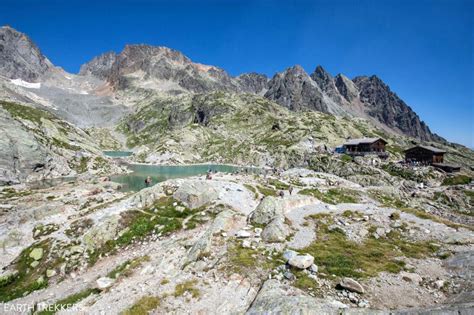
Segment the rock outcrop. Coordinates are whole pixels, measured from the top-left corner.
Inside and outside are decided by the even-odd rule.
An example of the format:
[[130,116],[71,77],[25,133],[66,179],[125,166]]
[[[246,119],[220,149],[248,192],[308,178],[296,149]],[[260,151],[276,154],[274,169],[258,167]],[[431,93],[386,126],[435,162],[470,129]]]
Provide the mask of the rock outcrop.
[[48,112],[19,104],[4,102],[0,102],[0,130],[2,134],[0,141],[0,185],[18,183],[27,181],[71,175],[86,171],[98,157],[101,162],[97,172],[104,167],[111,170],[109,162],[102,157],[102,153],[85,132],[62,120]]
[[4,26],[0,28],[0,75],[4,76],[11,79],[20,79],[27,82],[38,82],[41,76],[53,67],[50,61],[44,56],[36,45],[31,41],[29,37],[8,26]]
[[338,314],[340,308],[345,308],[346,306],[342,303],[335,301],[324,299],[317,299],[303,294],[297,289],[282,284],[276,280],[267,280],[262,287],[253,303],[247,312],[246,315],[267,314]]
[[236,81],[223,70],[216,67],[194,63],[179,51],[164,47],[145,45],[128,45],[117,55],[108,54],[94,59],[80,68],[82,73],[89,73],[107,81],[117,90],[141,88],[163,91],[173,91],[173,93],[185,91],[197,93],[216,91],[238,91],[239,87]]
[[354,82],[342,74],[338,74],[335,78],[335,84],[338,91],[348,102],[352,102],[354,100],[358,98],[359,92]]
[[241,88],[244,92],[256,94],[264,94],[267,89],[267,85],[269,80],[267,76],[253,72],[251,73],[246,73],[240,75],[236,78]]
[[311,74],[311,78],[315,81],[324,93],[336,102],[342,105],[343,100],[336,86],[334,77],[330,74],[320,65],[318,65],[314,72]]
[[317,84],[304,70],[301,66],[297,65],[287,69],[284,71],[275,75],[268,83],[268,90],[265,94],[265,97],[276,102],[277,103],[292,110],[300,111],[301,110],[314,110],[329,113],[328,105],[326,104],[321,90]]
[[364,104],[367,113],[378,121],[391,128],[399,129],[402,133],[426,141],[439,141],[443,139],[432,133],[428,127],[409,106],[394,93],[390,89],[381,79],[374,75],[369,77],[365,76],[356,77],[353,81],[360,92],[360,101]]
[[79,75],[90,75],[95,76],[103,80],[107,79],[111,72],[112,67],[117,57],[116,53],[111,51],[112,52],[107,52],[101,55],[94,58],[89,62],[81,66],[79,73]]

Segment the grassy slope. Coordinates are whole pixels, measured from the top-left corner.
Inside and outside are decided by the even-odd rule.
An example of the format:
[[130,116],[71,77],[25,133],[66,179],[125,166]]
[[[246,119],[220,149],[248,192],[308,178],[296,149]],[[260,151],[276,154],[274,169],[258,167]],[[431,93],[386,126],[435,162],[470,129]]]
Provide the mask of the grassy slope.
[[[3,101],[0,101],[0,109],[5,111],[16,121],[20,124],[18,128],[21,128],[32,134],[34,138],[43,149],[51,155],[56,155],[65,158],[70,168],[79,173],[83,172],[89,168],[97,169],[101,167],[106,173],[110,166],[107,160],[101,157],[102,153],[94,141],[87,133],[47,111],[20,104]],[[89,157],[76,158],[76,152],[81,152],[86,153]],[[8,132],[14,133],[16,129],[9,129]],[[13,123],[12,126],[18,126]]]
[[[334,147],[341,144],[347,137],[383,137],[389,142],[387,148],[391,155],[391,159],[396,160],[403,158],[403,150],[411,145],[410,138],[388,133],[371,125],[368,121],[360,118],[337,117],[317,112],[292,112],[281,106],[263,98],[252,95],[234,95],[218,92],[207,95],[187,95],[176,97],[160,97],[139,106],[135,113],[123,119],[118,129],[127,135],[127,144],[131,147],[145,145],[152,148],[152,152],[159,153],[174,152],[182,156],[183,162],[198,162],[213,161],[218,162],[268,164],[288,166],[301,164],[316,147]],[[449,161],[468,165],[474,162],[474,153],[465,147],[438,144],[449,151]],[[209,110],[214,113],[203,123],[197,123],[201,107]]]

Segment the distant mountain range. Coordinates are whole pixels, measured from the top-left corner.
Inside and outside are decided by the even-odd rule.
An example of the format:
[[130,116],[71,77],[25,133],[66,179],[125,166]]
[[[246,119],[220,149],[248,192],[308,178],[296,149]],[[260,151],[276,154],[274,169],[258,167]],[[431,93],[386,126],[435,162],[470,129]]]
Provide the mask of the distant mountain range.
[[0,30],[0,82],[3,88],[0,94],[0,98],[46,107],[79,126],[106,126],[114,123],[133,108],[134,104],[156,93],[173,95],[203,93],[219,91],[239,94],[246,93],[260,95],[293,111],[318,111],[335,115],[366,118],[382,129],[402,134],[424,141],[445,141],[441,137],[431,132],[429,128],[409,106],[402,100],[377,76],[358,76],[351,80],[342,74],[333,76],[319,66],[310,75],[297,65],[275,74],[272,78],[256,73],[245,73],[234,78],[221,68],[195,63],[180,52],[166,47],[158,47],[146,45],[127,45],[121,53],[108,52],[96,57],[82,66],[78,74],[67,73],[62,69],[53,65],[27,35],[23,34],[8,26],[3,26]]

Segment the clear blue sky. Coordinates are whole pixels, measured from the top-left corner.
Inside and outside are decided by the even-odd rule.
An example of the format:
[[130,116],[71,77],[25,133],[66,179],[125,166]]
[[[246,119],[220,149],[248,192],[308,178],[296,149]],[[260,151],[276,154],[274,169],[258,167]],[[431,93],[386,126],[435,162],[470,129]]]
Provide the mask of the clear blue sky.
[[474,0],[348,1],[167,1],[100,1],[0,0],[0,24],[7,24],[29,35],[53,63],[71,72],[77,72],[81,64],[106,51],[120,51],[126,43],[143,43],[167,46],[181,51],[195,61],[215,65],[223,68],[233,75],[253,71],[271,75],[295,64],[300,64],[310,73],[319,63],[332,74],[343,73],[351,78],[358,75],[378,75],[404,100],[409,104],[434,131],[450,140],[474,147],[473,49],[474,31]]

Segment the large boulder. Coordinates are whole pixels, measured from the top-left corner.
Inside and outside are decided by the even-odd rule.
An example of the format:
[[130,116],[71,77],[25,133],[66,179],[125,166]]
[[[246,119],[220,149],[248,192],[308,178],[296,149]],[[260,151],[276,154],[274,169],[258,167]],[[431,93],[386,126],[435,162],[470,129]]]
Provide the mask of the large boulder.
[[109,288],[114,284],[115,280],[111,278],[107,277],[102,277],[96,280],[96,282],[97,288],[100,290],[104,290]]
[[284,223],[284,219],[280,217],[278,217],[274,219],[262,230],[261,237],[265,242],[284,242],[286,238],[290,235],[289,227]]
[[211,248],[213,235],[220,232],[227,232],[233,228],[238,221],[240,216],[237,215],[234,211],[226,209],[219,213],[209,228],[205,232],[193,245],[190,249],[187,255],[187,262],[193,262],[198,260],[204,253],[209,253]]
[[43,248],[37,247],[39,248],[35,248],[30,252],[29,257],[35,260],[36,261],[40,260],[43,256]]
[[346,308],[346,305],[340,302],[328,299],[321,299],[310,297],[300,290],[291,286],[281,283],[277,280],[272,279],[265,282],[262,287],[251,306],[248,310],[246,314],[250,315],[263,314],[339,314],[341,308]]
[[306,269],[310,267],[314,262],[314,257],[308,254],[304,255],[296,255],[289,259],[288,264],[293,267],[300,269]]
[[92,228],[84,235],[83,240],[86,245],[89,249],[94,249],[98,248],[106,242],[110,240],[114,239],[118,231],[119,225],[119,215],[113,215],[104,219],[101,223],[96,225]]
[[252,223],[263,224],[267,224],[271,222],[275,218],[284,216],[284,206],[280,199],[272,196],[267,196],[269,197],[264,198],[257,207],[251,215],[250,220]]
[[173,197],[187,205],[190,209],[198,208],[211,202],[215,200],[219,197],[218,191],[210,184],[204,181],[185,181],[177,190],[174,194]]
[[358,293],[363,294],[365,291],[361,284],[359,283],[355,280],[351,278],[346,277],[342,279],[339,284],[340,287],[349,291],[355,292]]
[[154,204],[156,200],[157,200],[164,195],[163,187],[160,185],[154,185],[154,186],[144,189],[143,189],[132,197],[131,201],[131,205],[139,208],[148,207]]

